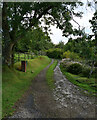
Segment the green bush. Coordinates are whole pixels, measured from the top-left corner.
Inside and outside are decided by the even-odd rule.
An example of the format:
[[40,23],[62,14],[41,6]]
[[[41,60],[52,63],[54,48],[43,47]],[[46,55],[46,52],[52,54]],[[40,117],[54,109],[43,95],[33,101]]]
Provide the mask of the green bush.
[[66,64],[62,62],[60,65],[60,67],[64,70],[62,71],[66,71],[67,66],[66,65]]
[[70,58],[72,60],[80,59],[80,58],[76,53],[72,52],[71,51]]
[[97,68],[95,68],[93,72],[93,75],[96,79],[97,77]]
[[46,55],[51,58],[60,59],[62,58],[63,51],[61,50],[63,49],[55,48],[54,49],[50,49],[46,51]]
[[97,66],[97,60],[94,65],[96,68]]
[[63,53],[63,58],[70,58],[70,56],[71,52],[69,50]]
[[81,65],[78,63],[75,63],[71,64],[69,67],[68,65],[67,71],[73,74],[80,74],[82,71],[82,65]]
[[[86,77],[90,77],[89,76],[91,69],[92,68],[88,68],[87,67],[83,68],[82,72],[82,76]],[[92,73],[92,77],[97,78],[97,68],[94,68]]]
[[80,59],[80,58],[77,53],[71,52],[69,50],[63,53],[63,58],[70,58],[71,60]]
[[89,77],[90,69],[91,68],[84,67],[82,70],[82,76]]
[[67,71],[68,66],[69,66],[73,63],[65,61],[61,63],[62,68],[66,71]]

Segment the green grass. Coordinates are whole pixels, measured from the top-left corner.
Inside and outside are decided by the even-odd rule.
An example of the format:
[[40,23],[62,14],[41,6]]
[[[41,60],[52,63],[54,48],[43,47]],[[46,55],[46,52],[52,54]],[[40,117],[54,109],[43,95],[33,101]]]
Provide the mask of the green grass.
[[94,78],[80,77],[82,76],[72,74],[68,72],[64,71],[64,67],[63,69],[61,65],[60,66],[62,72],[66,77],[69,81],[78,86],[84,90],[87,90],[89,94],[90,92],[92,96],[93,95],[96,95],[97,93],[97,80]]
[[[29,87],[31,83],[31,82],[36,75],[52,61],[48,58],[49,57],[43,56],[41,58],[39,57],[32,60],[29,60],[27,66],[27,71],[26,73],[15,69],[19,69],[21,64],[19,63],[21,62],[17,62],[14,67],[14,69],[9,69],[8,67],[4,66],[3,67],[3,77],[2,84],[3,82],[2,87],[3,89],[2,90],[3,94],[2,99],[2,105],[3,109],[2,114],[3,112],[2,116],[5,117],[11,115],[12,115],[13,111],[14,111],[13,106],[19,98],[21,98],[24,93]],[[33,73],[30,72],[33,71]]]
[[54,69],[55,68],[57,64],[57,60],[54,61],[54,62],[49,68],[46,75],[47,84],[49,85],[50,89],[51,89],[55,88],[54,81],[53,77]]

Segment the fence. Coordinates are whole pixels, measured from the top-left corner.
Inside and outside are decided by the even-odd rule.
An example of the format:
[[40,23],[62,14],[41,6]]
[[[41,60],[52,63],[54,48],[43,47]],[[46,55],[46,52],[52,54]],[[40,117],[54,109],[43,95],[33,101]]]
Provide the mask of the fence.
[[14,56],[14,63],[25,60],[30,59],[32,59],[36,56],[32,53],[16,53]]

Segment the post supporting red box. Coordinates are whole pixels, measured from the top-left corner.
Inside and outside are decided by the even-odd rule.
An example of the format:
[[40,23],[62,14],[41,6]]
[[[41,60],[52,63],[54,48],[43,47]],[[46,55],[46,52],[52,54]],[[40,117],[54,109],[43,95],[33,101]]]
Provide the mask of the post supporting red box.
[[21,70],[24,72],[26,72],[26,61],[21,61]]

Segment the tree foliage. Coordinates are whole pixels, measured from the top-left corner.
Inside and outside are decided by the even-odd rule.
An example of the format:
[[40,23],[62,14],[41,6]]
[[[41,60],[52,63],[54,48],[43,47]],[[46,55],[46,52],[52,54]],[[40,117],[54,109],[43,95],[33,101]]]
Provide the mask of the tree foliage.
[[[74,12],[76,16],[78,16],[74,11],[74,8],[79,5],[83,5],[82,4],[81,2],[77,3],[72,3],[74,2],[68,3],[64,3],[58,2],[60,3],[46,2],[28,2],[28,3],[23,2],[17,3],[19,2],[8,2],[10,3],[4,2],[3,5],[3,11],[2,9],[3,14],[2,19],[3,17],[3,27],[2,25],[3,33],[3,53],[4,61],[5,63],[10,65],[11,63],[12,56],[14,48],[14,47],[19,40],[25,37],[26,33],[31,30],[31,32],[33,28],[34,29],[41,23],[40,18],[42,18],[45,20],[45,24],[49,26],[51,24],[55,24],[63,31],[63,35],[67,36],[70,34],[72,34],[73,28],[72,30],[72,26],[70,22],[71,18],[71,10],[74,15]],[[45,30],[48,31],[48,29],[49,28],[45,27]],[[48,14],[48,18],[47,16]]]
[[18,42],[16,47],[16,51],[19,52],[26,52],[31,51],[29,52],[33,51],[32,52],[36,51],[40,51],[41,49],[41,51],[46,50],[52,47],[53,47],[53,43],[52,43],[50,38],[47,33],[46,35],[42,30],[42,29],[38,27],[38,28],[35,29],[26,33],[25,38],[24,38],[19,41]]
[[71,52],[68,50],[63,53],[63,58],[70,58],[72,60],[79,60],[80,58],[78,54],[73,52]]
[[54,49],[50,49],[46,51],[46,55],[51,58],[60,59],[61,59],[63,54],[63,50],[59,48],[52,48]]

